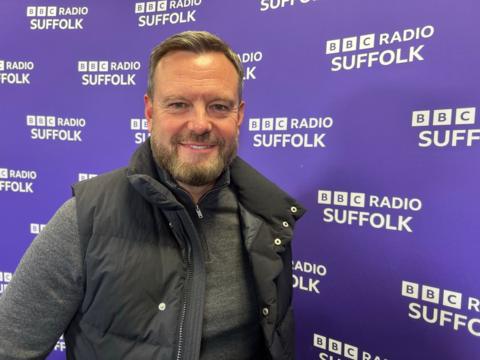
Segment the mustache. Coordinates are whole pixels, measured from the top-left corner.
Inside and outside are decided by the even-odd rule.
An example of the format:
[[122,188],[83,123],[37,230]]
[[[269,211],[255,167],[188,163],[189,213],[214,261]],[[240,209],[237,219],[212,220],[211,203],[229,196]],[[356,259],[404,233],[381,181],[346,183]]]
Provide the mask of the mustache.
[[173,136],[171,140],[172,144],[176,145],[183,142],[192,142],[205,143],[211,145],[217,145],[222,146],[225,144],[225,140],[218,137],[209,132],[202,134],[196,134],[192,132],[186,134],[180,134]]

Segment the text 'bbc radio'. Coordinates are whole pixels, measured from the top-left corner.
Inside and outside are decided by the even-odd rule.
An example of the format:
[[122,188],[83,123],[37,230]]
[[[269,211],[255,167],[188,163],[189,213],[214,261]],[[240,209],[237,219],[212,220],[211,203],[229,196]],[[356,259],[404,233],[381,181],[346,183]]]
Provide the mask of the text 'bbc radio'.
[[413,233],[413,213],[419,212],[422,208],[422,201],[417,198],[411,198],[396,196],[386,196],[370,195],[359,192],[331,191],[332,190],[318,190],[317,203],[321,206],[326,206],[323,210],[323,221],[326,223],[333,223],[345,225],[353,225],[361,227],[368,226],[377,229]]
[[197,22],[196,13],[198,9],[194,9],[202,4],[202,0],[161,0],[155,1],[139,2],[135,3],[135,13],[138,17],[138,27],[151,27],[182,24]]
[[463,107],[459,108],[448,108],[429,110],[412,111],[411,126],[422,130],[418,134],[418,146],[422,148],[440,148],[471,147],[480,143],[480,128],[477,122],[476,116],[477,112],[475,107]]
[[318,358],[322,360],[388,360],[388,359],[369,351],[362,349],[358,346],[352,344],[319,334],[315,333],[313,335],[313,347],[320,351]]
[[249,131],[254,133],[252,137],[252,143],[253,147],[273,148],[327,148],[326,140],[327,132],[331,129],[334,124],[333,118],[329,116],[323,117],[313,116],[301,117],[273,116],[265,117],[253,117],[249,119]]
[[34,71],[35,65],[33,61],[23,60],[10,60],[0,59],[0,84],[15,85],[30,85],[31,81],[30,77],[33,71]]
[[402,281],[402,296],[411,300],[408,306],[408,317],[412,319],[425,322],[425,323],[456,331],[461,331],[476,337],[480,337],[480,297],[466,296],[460,292],[440,288],[409,281]]
[[[425,41],[434,35],[435,29],[433,25],[427,25],[422,27],[410,28],[389,33],[388,32],[377,34],[373,33],[350,36],[326,41],[325,52],[327,56],[334,56],[331,60],[331,72],[357,70],[365,68],[371,68],[378,65],[383,66],[387,66],[425,61],[422,52],[425,46]],[[415,41],[424,43],[407,46],[408,44]]]
[[142,68],[140,61],[132,60],[119,61],[99,60],[82,60],[77,63],[78,72],[81,74],[81,84],[84,86],[135,86],[136,84],[135,80],[137,73]]
[[130,121],[130,129],[132,132],[133,137],[135,145],[136,144],[141,144],[147,140],[149,136],[148,125],[147,119],[143,118],[131,118]]
[[0,168],[0,192],[26,193],[30,194],[34,194],[34,181],[38,178],[38,174],[36,171],[28,169],[16,169]]
[[300,260],[292,260],[293,282],[293,288],[303,291],[313,293],[320,294],[319,286],[321,279],[327,275],[327,267],[321,264],[317,264],[309,261]]
[[85,6],[79,7],[69,7],[47,6],[28,6],[26,9],[26,15],[29,19],[30,29],[35,31],[44,30],[84,30],[83,21],[89,12],[89,8]]
[[243,65],[244,74],[243,79],[244,81],[251,80],[257,80],[257,65],[259,65],[263,59],[263,52],[259,50],[254,51],[240,53],[237,53]]
[[83,132],[88,122],[84,118],[78,117],[72,117],[48,115],[26,115],[26,124],[30,131],[30,137],[32,140],[43,141],[74,142],[83,142]]

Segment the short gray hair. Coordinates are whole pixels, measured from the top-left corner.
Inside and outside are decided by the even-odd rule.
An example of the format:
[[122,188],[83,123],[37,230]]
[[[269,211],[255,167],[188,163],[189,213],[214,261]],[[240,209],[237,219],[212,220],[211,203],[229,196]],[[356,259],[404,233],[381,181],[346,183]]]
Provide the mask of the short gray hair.
[[242,97],[243,81],[244,73],[243,66],[239,57],[230,47],[227,43],[215,35],[205,31],[186,31],[171,36],[164,40],[153,49],[150,55],[148,73],[147,95],[152,98],[154,90],[154,75],[156,67],[159,61],[170,52],[177,51],[188,51],[199,54],[211,52],[216,52],[223,53],[226,57],[233,65],[239,77],[238,84],[238,89],[239,101]]

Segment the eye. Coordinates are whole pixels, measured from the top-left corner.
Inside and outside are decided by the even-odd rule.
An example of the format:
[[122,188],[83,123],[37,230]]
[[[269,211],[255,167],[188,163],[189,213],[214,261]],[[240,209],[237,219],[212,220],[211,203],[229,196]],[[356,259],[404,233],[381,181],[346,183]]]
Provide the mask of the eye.
[[231,107],[227,105],[220,103],[215,103],[210,105],[210,109],[215,112],[220,113],[227,113],[231,111]]
[[188,104],[184,102],[173,102],[168,104],[168,108],[174,109],[175,110],[179,110],[186,109],[188,106]]

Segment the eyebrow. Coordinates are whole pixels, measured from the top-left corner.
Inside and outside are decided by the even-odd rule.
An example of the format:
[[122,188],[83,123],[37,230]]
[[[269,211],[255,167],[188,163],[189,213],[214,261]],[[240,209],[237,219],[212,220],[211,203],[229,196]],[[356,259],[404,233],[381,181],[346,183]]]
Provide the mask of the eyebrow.
[[183,101],[187,101],[187,99],[185,97],[181,96],[168,96],[160,100],[161,103],[166,103],[166,102],[182,100]]
[[236,102],[232,100],[226,98],[218,97],[219,98],[215,98],[210,102],[221,101],[227,103],[228,105],[232,107],[235,106]]
[[[160,102],[164,104],[173,101],[190,101],[186,97],[179,95],[178,96],[174,95],[170,95],[161,99]],[[234,107],[237,103],[236,101],[225,97],[216,97],[208,101],[209,103],[217,101],[221,101],[227,103],[229,106]]]

